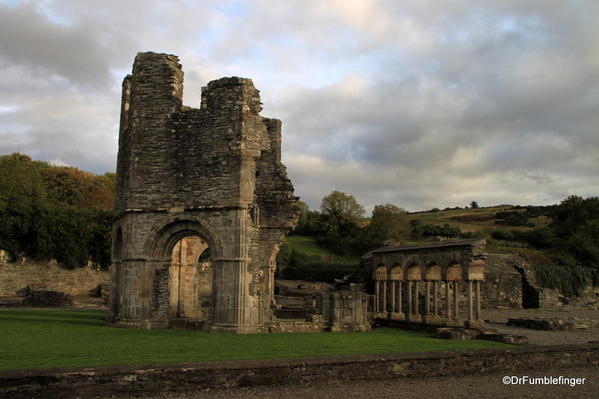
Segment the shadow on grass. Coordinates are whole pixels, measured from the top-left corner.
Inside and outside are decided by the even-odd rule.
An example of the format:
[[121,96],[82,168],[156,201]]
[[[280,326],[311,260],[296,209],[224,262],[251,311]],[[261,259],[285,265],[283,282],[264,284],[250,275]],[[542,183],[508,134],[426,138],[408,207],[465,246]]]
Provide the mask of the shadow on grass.
[[82,311],[73,310],[65,311],[60,310],[50,311],[45,310],[41,311],[31,310],[25,311],[7,310],[0,313],[0,322],[34,323],[52,323],[61,324],[80,325],[95,326],[99,327],[104,326],[105,313],[100,311],[96,312]]

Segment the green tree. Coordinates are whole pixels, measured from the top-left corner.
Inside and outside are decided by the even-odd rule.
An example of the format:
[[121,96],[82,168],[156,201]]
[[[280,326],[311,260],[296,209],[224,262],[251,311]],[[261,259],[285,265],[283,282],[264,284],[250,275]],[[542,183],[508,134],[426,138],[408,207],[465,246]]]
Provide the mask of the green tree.
[[38,215],[46,200],[43,184],[40,174],[40,165],[35,163],[28,156],[16,153],[14,154],[0,157],[0,248],[8,251],[13,257],[29,250],[31,243],[32,229]]
[[479,208],[479,206],[477,202],[478,201],[472,201],[470,204],[470,208],[475,209]]
[[110,245],[112,218],[112,205],[114,198],[114,174],[99,176],[73,168],[57,167],[44,162],[32,161],[30,157],[20,154],[0,156],[0,248],[8,251],[12,256],[25,255],[34,259],[55,259],[64,266],[71,267],[84,266],[90,260],[104,267],[108,266],[110,259]]
[[357,201],[354,196],[338,191],[334,191],[323,198],[320,209],[323,214],[337,217],[341,216],[357,222],[364,214],[364,208]]
[[386,240],[393,239],[395,240],[400,238],[405,222],[406,211],[392,204],[386,204],[382,205],[376,205],[373,210],[371,220],[368,229],[373,246],[381,245]]
[[318,223],[320,214],[318,212],[310,210],[307,204],[302,201],[297,200],[297,204],[300,210],[300,213],[298,223],[293,233],[299,235],[313,235],[317,234]]
[[321,206],[321,212],[318,216],[316,231],[317,242],[339,255],[359,254],[367,245],[368,241],[365,237],[365,230],[358,225],[360,218],[364,213],[364,209],[356,200],[354,196],[338,191],[334,191],[323,198]]

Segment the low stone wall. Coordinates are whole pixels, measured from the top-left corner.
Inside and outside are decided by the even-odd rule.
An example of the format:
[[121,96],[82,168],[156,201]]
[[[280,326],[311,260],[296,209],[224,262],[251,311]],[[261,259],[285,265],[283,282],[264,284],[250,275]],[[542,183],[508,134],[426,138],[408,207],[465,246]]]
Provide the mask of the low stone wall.
[[9,263],[0,261],[0,296],[15,296],[17,291],[28,286],[35,290],[46,290],[63,292],[70,295],[85,295],[102,283],[108,287],[110,284],[110,273],[107,271],[99,271],[89,267],[84,267],[71,270],[61,268],[54,262],[35,263],[27,262],[23,262]]
[[178,392],[203,389],[259,385],[308,384],[316,382],[336,382],[377,379],[381,380],[411,377],[460,376],[504,372],[508,374],[551,368],[586,367],[599,367],[599,344],[540,346],[519,348],[436,352],[388,355],[372,355],[307,359],[294,359],[159,365],[140,367],[104,367],[98,368],[0,372],[0,398],[16,398],[121,396]]

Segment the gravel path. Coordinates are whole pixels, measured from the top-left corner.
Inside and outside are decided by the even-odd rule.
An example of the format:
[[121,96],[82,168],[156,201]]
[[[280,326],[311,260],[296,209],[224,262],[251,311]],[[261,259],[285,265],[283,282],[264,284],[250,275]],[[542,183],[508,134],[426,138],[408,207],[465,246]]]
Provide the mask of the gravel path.
[[527,336],[529,340],[529,344],[536,345],[579,344],[583,344],[592,341],[599,341],[599,328],[596,327],[582,330],[570,331],[546,331],[510,326],[505,324],[509,318],[562,318],[566,319],[574,317],[599,320],[599,311],[581,307],[565,306],[560,308],[540,309],[500,309],[484,310],[483,317],[487,321],[487,327],[495,329],[502,333]]
[[539,317],[548,318],[556,317],[561,318],[568,318],[572,317],[587,318],[599,320],[599,311],[582,306],[562,306],[562,307],[531,309],[514,309],[510,308],[496,309],[483,309],[482,315],[485,320],[489,320],[495,322],[506,323],[508,318],[524,317],[529,318]]
[[159,399],[201,399],[205,398],[224,399],[271,399],[275,398],[296,399],[342,399],[375,398],[436,399],[488,398],[499,399],[532,398],[553,399],[576,398],[595,398],[599,396],[599,374],[597,368],[574,368],[570,369],[552,369],[540,372],[523,373],[517,376],[527,375],[531,377],[556,376],[586,378],[585,384],[572,387],[568,385],[506,385],[502,384],[503,373],[481,376],[443,377],[416,379],[407,378],[383,381],[367,381],[343,383],[321,384],[302,386],[272,386],[210,390],[179,394],[165,394],[158,396],[149,396],[144,398]]

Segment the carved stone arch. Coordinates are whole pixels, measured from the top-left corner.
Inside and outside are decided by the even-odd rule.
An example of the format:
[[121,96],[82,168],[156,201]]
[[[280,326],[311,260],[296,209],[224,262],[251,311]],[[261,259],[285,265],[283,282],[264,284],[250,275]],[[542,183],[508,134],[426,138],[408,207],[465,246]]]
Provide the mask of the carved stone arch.
[[415,263],[408,268],[407,273],[407,280],[410,281],[415,281],[422,280],[422,271],[420,265],[419,265]]
[[208,248],[209,248],[209,246],[205,241],[205,246],[198,246],[197,249],[196,247],[192,256],[192,264],[197,265],[199,261],[199,259],[203,252]]
[[386,266],[382,265],[378,267],[374,270],[373,276],[374,280],[379,281],[384,281],[388,280],[388,270]]
[[461,281],[463,278],[463,270],[461,265],[457,263],[452,263],[446,268],[445,273],[445,280],[448,281]]
[[168,216],[156,222],[152,230],[157,232],[145,243],[146,253],[150,254],[154,259],[161,260],[166,260],[170,259],[173,247],[182,238],[192,235],[197,235],[207,243],[210,248],[213,260],[221,257],[222,251],[221,239],[208,222],[194,215],[185,214]]
[[400,265],[397,265],[392,268],[390,273],[391,279],[392,280],[397,281],[399,281],[403,280],[404,276],[403,269]]
[[442,276],[442,273],[441,268],[438,264],[434,263],[430,263],[432,264],[429,264],[426,270],[425,276],[425,280],[429,280],[432,281],[437,280],[441,280]]

